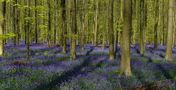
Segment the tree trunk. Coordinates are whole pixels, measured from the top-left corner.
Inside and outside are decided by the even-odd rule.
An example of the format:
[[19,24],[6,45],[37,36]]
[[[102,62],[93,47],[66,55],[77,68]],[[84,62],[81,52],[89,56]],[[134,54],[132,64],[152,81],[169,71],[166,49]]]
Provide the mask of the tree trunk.
[[66,48],[67,40],[66,42],[67,29],[66,16],[66,0],[61,0],[62,14],[62,41],[61,39],[62,43],[62,52],[65,53],[66,53]]
[[83,13],[82,11],[83,15],[83,16],[82,20],[83,18],[82,22],[82,29],[81,33],[82,31],[81,36],[82,34],[81,41],[81,47],[83,51],[84,49],[84,44],[87,42],[85,41],[86,35],[85,37],[86,33],[86,30],[88,33],[87,28],[87,11],[88,13],[87,6],[87,0],[83,0],[83,4],[82,2],[83,8]]
[[48,0],[47,4],[48,2],[48,27],[47,38],[47,42],[49,48],[51,45],[51,40],[50,42],[51,38],[51,2],[52,1]]
[[[1,8],[0,13],[2,13],[0,16],[0,17],[4,18],[0,21],[0,35],[3,35],[6,29],[6,1],[3,1],[2,4],[2,10]],[[4,52],[4,45],[5,41],[1,38],[0,39],[0,56],[3,56]]]
[[[3,40],[4,39],[0,38],[0,56],[3,56]],[[0,21],[0,35],[3,35],[3,30],[2,25],[3,21]],[[2,15],[1,14],[1,16],[2,16]]]
[[98,15],[99,11],[98,13],[99,9],[98,11],[99,7],[99,0],[94,0],[95,6],[95,10],[94,23],[94,45],[97,46],[97,41],[98,27]]
[[[25,29],[26,33],[25,31],[26,35],[26,42],[27,56],[27,60],[30,60],[30,22],[31,24],[30,20],[25,20]],[[25,18],[30,17],[31,17],[31,12],[30,8],[26,8],[25,11]],[[30,7],[31,6],[31,2],[30,1],[26,1],[27,6]]]
[[121,44],[122,51],[121,62],[120,66],[121,74],[123,74],[127,76],[131,76],[132,75],[131,71],[130,58],[130,38],[128,37],[130,37],[129,33],[130,35],[130,31],[132,28],[132,0],[128,0],[130,1],[124,1],[123,4],[124,2],[123,6],[124,4],[123,8],[124,7],[123,13],[124,17],[123,15],[124,19],[124,25],[122,33]]
[[[5,26],[5,22],[6,8],[6,1],[4,1],[0,3],[1,8],[0,11],[0,18],[1,16],[0,23],[0,35],[3,35],[4,34]],[[0,56],[3,56],[4,52],[4,43],[2,38],[0,38]]]
[[[38,41],[38,11],[39,10],[35,9],[35,42],[37,45]],[[35,8],[37,8],[38,2],[39,1],[35,0]]]
[[16,23],[17,19],[17,9],[15,5],[16,3],[17,5],[17,0],[14,0],[13,4],[14,4],[13,8],[13,12],[14,16],[13,17],[13,33],[16,35],[13,39],[14,46],[16,46],[17,40],[16,42],[17,38],[16,40],[17,36],[17,21]]
[[159,14],[159,1],[157,0],[155,0],[155,20],[154,33],[154,49],[157,49],[158,45],[158,28]]
[[72,31],[71,44],[71,52],[70,50],[71,56],[70,54],[71,59],[76,59],[76,42],[77,28],[77,7],[76,9],[77,5],[77,0],[72,0],[72,8],[71,12],[72,24]]
[[174,15],[173,11],[174,5],[174,0],[169,0],[169,4],[168,17],[168,26],[167,39],[167,44],[166,53],[166,57],[165,57],[167,61],[172,61],[173,59],[172,52],[173,38],[173,13]]
[[108,24],[109,38],[109,58],[110,60],[114,60],[114,54],[115,56],[114,51],[114,30],[113,19],[114,21],[113,16],[113,10],[114,6],[113,8],[114,4],[114,0],[109,0],[109,5],[108,9],[109,7],[108,13],[109,11],[108,16]]
[[54,10],[54,37],[53,35],[54,39],[53,37],[54,41],[53,39],[54,43],[54,46],[56,46],[57,42],[57,37],[58,23],[58,11],[57,10],[59,9],[58,6],[59,1],[58,0],[54,0],[55,4],[54,5],[55,12]]
[[165,45],[165,17],[164,12],[165,14],[164,10],[165,12],[164,8],[165,10],[165,5],[164,1],[166,0],[162,0],[162,45]]
[[144,0],[140,0],[140,12],[141,10],[140,15],[140,54],[143,55],[144,55],[145,47],[144,38],[145,34],[144,27],[145,27],[144,22],[145,18],[144,15],[145,17],[144,12],[145,12],[144,9]]

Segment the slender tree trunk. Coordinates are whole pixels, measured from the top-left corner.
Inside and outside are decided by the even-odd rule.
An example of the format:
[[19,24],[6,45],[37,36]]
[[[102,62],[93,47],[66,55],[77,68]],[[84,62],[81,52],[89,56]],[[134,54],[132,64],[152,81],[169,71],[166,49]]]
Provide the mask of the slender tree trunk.
[[81,41],[81,47],[83,51],[84,49],[84,44],[87,42],[85,40],[86,30],[88,33],[87,28],[87,10],[88,12],[87,7],[87,0],[83,0],[83,5],[82,3],[83,7],[83,10],[85,10],[81,13],[83,13],[82,28],[82,29],[81,33],[82,31],[81,36],[82,34]]
[[[4,1],[0,3],[1,8],[0,11],[0,17],[3,19],[0,19],[0,35],[3,35],[4,33],[5,28],[6,24],[5,26],[6,18],[5,20],[6,10],[6,1]],[[0,56],[3,56],[4,52],[4,41],[1,37],[0,39]]]
[[58,8],[58,3],[59,1],[58,0],[54,0],[55,4],[54,5],[55,12],[54,13],[54,23],[55,21],[54,26],[54,46],[56,46],[57,40],[57,31],[58,27],[57,29],[58,25],[57,27],[58,20],[57,16],[58,18],[58,12],[57,14],[58,10],[57,12]]
[[47,42],[49,48],[51,45],[51,2],[52,1],[48,0],[47,4],[48,2],[48,27],[47,38]]
[[17,22],[16,23],[17,17],[17,9],[15,5],[17,4],[17,0],[14,0],[13,3],[14,7],[13,5],[13,15],[14,13],[13,20],[13,33],[16,34],[16,35],[13,39],[14,46],[16,46],[17,40],[16,42],[17,38],[16,40],[17,36]]
[[168,27],[167,40],[167,46],[166,53],[166,57],[165,57],[167,61],[172,61],[173,59],[172,52],[173,38],[173,13],[174,15],[173,11],[174,5],[174,0],[169,0],[169,4],[168,17]]
[[164,8],[165,10],[165,5],[164,0],[162,0],[162,45],[165,45],[165,17],[164,12],[165,14],[164,10],[165,12]]
[[113,10],[114,6],[113,8],[114,4],[114,0],[109,0],[109,8],[108,12],[109,10],[108,17],[108,23],[109,37],[109,58],[110,60],[114,60],[115,55],[114,57],[115,54],[114,53],[114,30],[113,19],[114,21],[113,16]]
[[67,41],[66,43],[67,38],[66,40],[67,30],[66,17],[66,0],[61,0],[62,14],[62,46],[63,50],[62,48],[63,53],[66,53],[66,47]]
[[[27,60],[30,60],[30,22],[31,21],[27,20],[25,22],[25,29],[26,33],[25,31],[26,35],[26,42],[27,56]],[[26,11],[25,16],[25,18],[30,17],[31,17],[31,12],[30,8],[26,8],[25,13]],[[31,2],[30,1],[26,1],[27,6],[30,7],[31,6]]]
[[138,4],[137,6],[137,0],[133,0],[133,6],[132,4],[133,8],[132,6],[133,10],[132,8],[133,16],[134,19],[132,23],[134,23],[134,27],[133,25],[134,29],[132,31],[132,35],[131,40],[132,44],[135,44],[136,42],[136,38],[137,24],[137,18],[139,17],[136,17],[138,13],[137,14],[138,7],[137,9]]
[[[137,30],[140,31],[140,13],[142,12],[140,11],[140,0],[136,0],[136,28]],[[139,46],[141,44],[140,41],[139,41]],[[139,39],[139,40],[141,40]]]
[[[7,25],[6,24],[7,23],[7,18],[6,18],[7,11],[6,8],[7,8],[7,2],[5,1],[2,3],[3,4],[2,10],[3,9],[3,12],[2,13],[3,13],[3,17],[4,19],[3,19],[2,29],[4,29],[2,30],[2,34],[5,34],[7,29],[6,27]],[[2,52],[3,52],[3,54],[2,55],[4,55],[4,46],[6,41],[5,39],[3,40]],[[0,55],[1,55],[1,54]]]
[[[119,37],[121,33],[122,32],[118,30],[123,28],[121,26],[121,25],[123,21],[123,0],[120,0],[116,3],[119,3],[120,7],[120,9],[118,11],[120,15],[119,14],[119,18],[118,21],[119,19],[118,24],[118,28],[117,26],[118,31],[117,29],[115,33],[116,33],[116,38],[115,41],[116,39],[115,44],[116,44],[115,49],[115,53],[119,52],[118,51],[118,46],[120,41],[119,40],[120,38]],[[120,34],[119,35],[119,33],[120,33]],[[120,44],[121,46],[121,43]]]
[[[1,37],[0,42],[0,56],[3,56],[3,39]],[[4,34],[3,33],[3,30],[2,25],[3,21],[0,21],[0,35]]]
[[98,13],[99,9],[98,11],[99,7],[99,0],[94,0],[95,4],[95,10],[94,23],[94,45],[97,46],[97,41],[98,27],[98,15],[99,11]]
[[154,33],[154,49],[157,49],[158,45],[158,29],[159,15],[159,1],[157,0],[155,0],[155,20]]
[[145,47],[144,38],[145,34],[144,27],[145,27],[144,22],[145,18],[144,15],[145,17],[144,12],[145,12],[144,9],[144,0],[140,0],[140,12],[141,10],[140,15],[140,54],[143,55],[144,55]]
[[[16,8],[16,24],[15,22],[16,28],[16,44],[19,45],[20,41],[20,17],[19,19],[20,15],[20,11],[19,8]],[[18,2],[20,1],[16,0],[17,3],[20,3]]]
[[[38,11],[39,10],[35,9],[35,42],[37,45],[38,41]],[[38,2],[39,1],[35,0],[35,8],[37,8]]]
[[117,29],[116,32],[114,33],[116,33],[115,46],[115,55],[118,51],[119,39],[119,31]]
[[121,45],[122,51],[121,62],[120,66],[121,74],[125,74],[126,76],[130,76],[132,75],[131,71],[130,58],[130,42],[129,38],[130,40],[129,36],[130,37],[129,33],[130,35],[130,31],[132,28],[132,0],[128,0],[130,1],[124,1],[123,4],[124,2],[123,6],[124,4],[123,8],[124,7],[123,13],[124,17],[124,25],[122,33],[121,43],[122,47]]
[[106,45],[106,35],[104,31],[103,33],[103,37],[102,46],[102,50],[104,50]]
[[70,54],[71,59],[76,59],[76,42],[77,28],[77,0],[72,0],[72,8],[71,12],[72,24],[72,32],[71,45],[71,52],[70,50],[71,56]]
[[176,24],[175,21],[175,15],[174,13],[173,20],[173,34],[172,32],[173,36],[172,34],[173,38],[173,41],[172,48],[176,47],[175,46],[175,26],[174,25]]

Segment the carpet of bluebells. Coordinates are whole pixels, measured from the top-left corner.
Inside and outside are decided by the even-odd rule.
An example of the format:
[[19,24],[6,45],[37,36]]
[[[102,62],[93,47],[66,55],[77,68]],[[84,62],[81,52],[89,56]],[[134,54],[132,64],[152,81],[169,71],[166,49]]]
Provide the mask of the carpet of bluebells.
[[116,59],[113,61],[108,60],[108,46],[104,50],[100,47],[95,47],[91,45],[86,45],[83,51],[78,45],[76,50],[78,57],[76,60],[70,60],[69,55],[69,51],[66,55],[61,52],[62,48],[58,46],[49,48],[45,45],[36,44],[38,45],[31,45],[30,48],[31,49],[30,54],[31,55],[30,60],[26,60],[26,49],[25,45],[14,46],[12,45],[5,45],[5,56],[0,57],[0,90],[139,90],[143,89],[154,90],[176,90],[176,48],[173,49],[174,62],[166,62],[164,58],[165,54],[166,47],[162,46],[159,46],[158,49],[154,50],[152,45],[147,45],[145,54],[142,57],[139,53],[139,48],[136,44],[131,46],[131,64],[133,76],[129,77],[126,77],[119,74],[120,60],[120,48],[116,55]]

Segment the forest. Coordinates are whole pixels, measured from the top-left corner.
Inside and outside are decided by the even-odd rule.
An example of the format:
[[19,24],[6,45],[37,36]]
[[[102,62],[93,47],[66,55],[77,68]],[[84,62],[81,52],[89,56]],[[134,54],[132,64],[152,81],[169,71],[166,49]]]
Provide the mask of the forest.
[[176,0],[0,0],[0,90],[176,90]]

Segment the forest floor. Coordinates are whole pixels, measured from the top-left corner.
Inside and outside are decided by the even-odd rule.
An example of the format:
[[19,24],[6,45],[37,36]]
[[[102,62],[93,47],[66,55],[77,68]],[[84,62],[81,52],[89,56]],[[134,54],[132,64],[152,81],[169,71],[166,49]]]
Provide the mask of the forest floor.
[[128,78],[124,76],[119,75],[120,59],[120,50],[116,55],[116,59],[113,61],[108,60],[108,50],[107,46],[103,51],[100,47],[95,47],[91,45],[86,45],[83,52],[78,45],[77,49],[77,53],[78,57],[76,60],[70,60],[69,53],[65,54],[61,53],[61,47],[52,47],[48,49],[46,45],[42,45],[30,45],[31,51],[31,56],[30,60],[26,60],[26,50],[25,45],[16,46],[8,45],[5,46],[5,56],[0,58],[0,90],[52,90],[50,89],[57,90],[131,90],[163,90],[167,89],[176,90],[176,48],[173,49],[174,62],[169,62],[171,63],[166,62],[164,58],[165,54],[165,47],[161,46],[156,50],[154,50],[152,45],[147,45],[145,55],[140,57],[139,50],[137,46],[131,46],[131,64],[133,76]]

